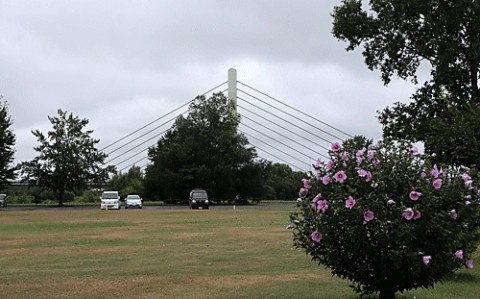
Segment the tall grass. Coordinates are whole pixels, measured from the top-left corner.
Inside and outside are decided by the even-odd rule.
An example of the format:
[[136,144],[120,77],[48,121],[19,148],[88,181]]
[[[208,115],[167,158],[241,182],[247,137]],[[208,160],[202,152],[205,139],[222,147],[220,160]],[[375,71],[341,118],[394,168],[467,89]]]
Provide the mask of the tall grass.
[[[92,210],[28,211],[0,211],[0,298],[334,298],[358,298],[349,287],[349,282],[331,276],[329,271],[313,263],[303,251],[293,248],[291,231],[286,229],[289,211],[285,209],[254,209],[212,210],[131,210],[109,211]],[[477,269],[469,271],[464,270],[432,290],[419,290],[398,296],[398,298],[480,298],[480,275]]]

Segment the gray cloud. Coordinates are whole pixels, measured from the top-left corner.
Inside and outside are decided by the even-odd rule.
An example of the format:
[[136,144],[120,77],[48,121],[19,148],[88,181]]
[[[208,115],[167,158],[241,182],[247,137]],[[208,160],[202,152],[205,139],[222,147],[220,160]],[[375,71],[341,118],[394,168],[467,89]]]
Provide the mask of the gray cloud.
[[21,1],[2,1],[0,15],[0,92],[8,102],[14,123],[13,128],[17,136],[17,160],[31,159],[35,154],[31,148],[37,144],[30,129],[50,129],[47,117],[60,108],[90,120],[90,127],[102,145],[106,145],[179,106],[212,87],[226,80],[228,68],[235,67],[238,71],[238,79],[352,134],[363,134],[373,138],[380,138],[380,127],[375,119],[376,111],[398,100],[407,100],[414,87],[402,81],[395,81],[387,88],[380,82],[379,73],[368,71],[359,52],[347,53],[344,49],[345,45],[332,37],[331,32],[333,1],[311,1],[263,0],[235,1],[231,0],[187,1]]

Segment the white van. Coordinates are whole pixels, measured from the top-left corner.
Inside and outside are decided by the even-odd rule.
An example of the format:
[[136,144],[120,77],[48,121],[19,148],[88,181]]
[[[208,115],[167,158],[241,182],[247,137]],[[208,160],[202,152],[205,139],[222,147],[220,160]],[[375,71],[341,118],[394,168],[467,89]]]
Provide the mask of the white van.
[[101,198],[100,196],[101,202],[101,209],[119,209],[121,208],[121,204],[120,197],[118,193],[118,191],[103,191]]

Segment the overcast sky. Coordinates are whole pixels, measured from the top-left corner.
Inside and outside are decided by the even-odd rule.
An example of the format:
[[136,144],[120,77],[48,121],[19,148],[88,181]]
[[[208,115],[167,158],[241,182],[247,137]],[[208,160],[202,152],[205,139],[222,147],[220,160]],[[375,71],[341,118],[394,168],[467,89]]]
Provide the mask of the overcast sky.
[[216,0],[188,1],[184,0],[132,1],[109,0],[47,1],[0,0],[0,93],[8,103],[13,123],[12,128],[16,136],[16,161],[31,160],[36,154],[33,148],[37,143],[30,130],[37,129],[46,132],[52,127],[47,117],[56,115],[58,108],[90,120],[88,128],[94,130],[93,136],[101,140],[99,148],[109,144],[192,99],[196,96],[227,80],[228,68],[237,69],[239,80],[352,135],[359,134],[378,140],[381,136],[381,127],[376,118],[376,112],[397,101],[407,102],[415,87],[409,82],[394,80],[387,88],[382,84],[379,72],[368,70],[359,51],[349,52],[344,51],[346,44],[335,39],[331,33],[333,7],[341,1],[281,0]]

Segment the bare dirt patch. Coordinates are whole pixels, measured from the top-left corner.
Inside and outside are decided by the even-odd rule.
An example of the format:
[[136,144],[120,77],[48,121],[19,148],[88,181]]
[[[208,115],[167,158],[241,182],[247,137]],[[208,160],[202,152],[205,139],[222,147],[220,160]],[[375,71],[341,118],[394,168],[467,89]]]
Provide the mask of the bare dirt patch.
[[[210,276],[175,276],[171,277],[163,276],[139,276],[127,278],[83,279],[74,279],[66,278],[61,280],[49,281],[38,279],[30,281],[22,281],[8,282],[0,286],[1,294],[12,294],[12,298],[129,298],[197,298],[225,298],[227,289],[230,294],[238,292],[245,288],[250,288],[276,282],[286,282],[307,279],[330,279],[330,277],[324,277],[311,273],[295,273],[297,274],[273,275],[260,275]],[[12,290],[17,290],[13,294]]]

